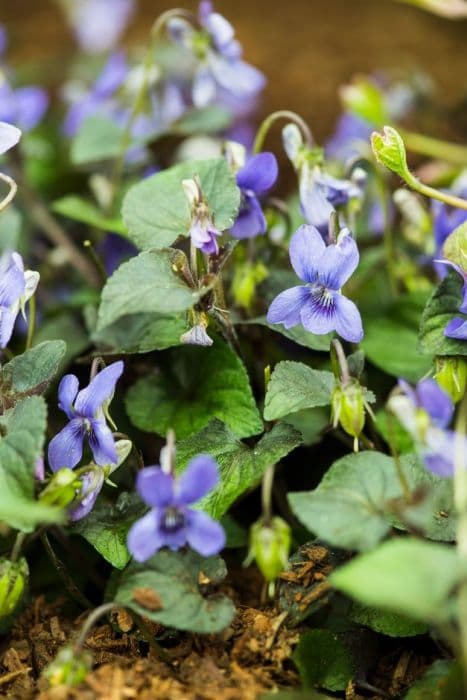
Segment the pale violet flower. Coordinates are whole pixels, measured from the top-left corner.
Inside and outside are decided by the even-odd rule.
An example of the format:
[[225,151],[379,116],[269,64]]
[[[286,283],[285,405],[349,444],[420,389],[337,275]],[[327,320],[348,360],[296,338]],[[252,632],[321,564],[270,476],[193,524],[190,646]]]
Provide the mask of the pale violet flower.
[[7,252],[0,257],[0,348],[5,348],[10,340],[18,314],[21,310],[25,319],[25,306],[36,290],[40,277],[39,272],[24,269],[23,259],[17,252]]

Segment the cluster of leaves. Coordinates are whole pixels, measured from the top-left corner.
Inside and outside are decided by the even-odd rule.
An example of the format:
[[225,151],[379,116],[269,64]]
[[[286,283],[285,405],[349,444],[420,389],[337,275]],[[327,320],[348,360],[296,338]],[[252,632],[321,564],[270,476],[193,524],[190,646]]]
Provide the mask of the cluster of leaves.
[[[358,268],[346,287],[346,295],[356,301],[363,320],[364,340],[341,347],[333,331],[315,335],[298,324],[290,328],[267,320],[268,305],[280,293],[299,284],[286,259],[291,237],[306,215],[295,194],[285,202],[263,201],[267,233],[238,242],[228,235],[251,192],[242,191],[222,147],[231,115],[215,104],[203,109],[190,108],[162,132],[139,139],[109,116],[92,115],[84,119],[69,145],[69,163],[58,164],[53,177],[45,162],[29,163],[37,143],[56,145],[58,138],[48,122],[26,137],[20,156],[6,164],[18,178],[19,200],[0,213],[3,250],[17,248],[35,261],[41,272],[36,330],[25,339],[16,331],[0,371],[0,517],[4,555],[13,547],[12,559],[40,533],[51,551],[46,533],[69,538],[70,547],[86,542],[89,562],[98,554],[108,565],[108,582],[100,597],[167,627],[199,633],[218,633],[229,625],[235,612],[232,601],[215,590],[228,571],[220,556],[205,558],[185,547],[176,552],[163,547],[145,563],[132,560],[127,544],[129,530],[148,510],[134,491],[135,474],[143,464],[154,464],[167,432],[176,432],[176,472],[182,475],[192,459],[201,453],[217,460],[220,481],[194,506],[225,525],[228,549],[244,549],[253,519],[271,531],[271,500],[292,528],[293,552],[253,542],[251,547],[266,578],[274,580],[290,554],[276,600],[290,625],[308,625],[293,656],[305,687],[338,692],[359,679],[360,660],[349,640],[365,633],[401,638],[436,633],[453,645],[461,613],[458,593],[467,583],[467,565],[454,546],[461,516],[452,481],[429,472],[416,439],[385,407],[398,378],[412,383],[433,376],[463,406],[466,381],[467,340],[446,336],[446,326],[461,312],[463,278],[453,269],[439,282],[432,264],[436,213],[415,200],[424,215],[414,222],[403,207],[396,218],[388,174],[377,166],[369,148],[369,133],[390,119],[390,99],[374,82],[361,80],[343,92],[347,118],[361,121],[369,132],[358,161],[368,183],[356,207],[351,196],[335,214],[342,224],[352,220],[361,255]],[[71,523],[71,507],[84,499],[79,479],[93,463],[89,460],[65,484],[59,472],[37,478],[47,441],[64,425],[55,407],[56,382],[71,366],[80,375],[93,358],[124,359],[124,375],[111,404],[114,422],[135,448],[85,518]],[[215,229],[222,234],[219,253],[203,254],[193,243],[194,214],[182,182],[196,183]],[[343,179],[347,162],[301,144],[294,157],[301,190],[307,175],[328,169]],[[458,680],[454,661],[438,660],[405,697],[410,700],[443,683],[451,689]],[[466,225],[454,227],[444,245],[444,257],[465,271]],[[291,573],[308,561],[322,574],[302,585]],[[371,227],[374,206],[385,213],[382,236]],[[132,148],[145,146],[144,163],[124,159]],[[108,240],[120,260],[106,273]],[[268,474],[276,466],[275,499],[267,492]],[[0,612],[6,620],[19,600],[10,597]],[[156,61],[176,60],[165,43]],[[203,343],[192,336],[196,328],[203,330]],[[202,157],[182,157],[192,149]],[[263,503],[257,497],[264,478]],[[157,171],[147,177],[147,165]]]

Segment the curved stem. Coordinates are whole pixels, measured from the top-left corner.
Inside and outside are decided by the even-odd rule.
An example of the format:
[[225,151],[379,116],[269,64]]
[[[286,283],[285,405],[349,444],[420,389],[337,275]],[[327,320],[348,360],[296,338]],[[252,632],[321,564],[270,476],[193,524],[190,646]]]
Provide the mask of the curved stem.
[[299,127],[301,131],[307,146],[311,148],[313,145],[313,138],[310,130],[308,126],[301,116],[292,111],[286,110],[278,110],[270,115],[263,121],[258,130],[253,147],[253,153],[257,153],[261,151],[268,132],[274,123],[279,120],[285,120],[294,122]]
[[334,354],[337,359],[340,371],[340,379],[343,386],[347,385],[350,381],[351,377],[350,375],[348,363],[342,345],[338,339],[333,339],[331,343],[332,349]]
[[17,185],[14,179],[0,172],[0,180],[6,183],[9,187],[9,192],[0,203],[0,212],[4,210],[13,200],[17,192]]
[[115,609],[123,607],[113,602],[103,604],[93,610],[86,619],[77,639],[74,646],[76,651],[80,651],[84,645],[86,638],[94,626],[100,618]]
[[467,210],[467,200],[455,196],[445,192],[443,192],[424,184],[417,179],[413,174],[409,172],[406,178],[407,184],[413,189],[421,194],[430,198],[439,200],[452,207]]
[[262,511],[263,521],[266,526],[271,524],[272,516],[272,491],[274,479],[275,466],[270,464],[263,475],[261,492],[262,506]]
[[27,535],[23,532],[19,532],[17,535],[11,552],[10,559],[12,562],[16,562],[19,557],[25,540]]
[[403,139],[407,149],[413,152],[453,163],[460,166],[467,166],[467,147],[460,144],[457,144],[421,134],[406,131],[399,128],[399,132]]

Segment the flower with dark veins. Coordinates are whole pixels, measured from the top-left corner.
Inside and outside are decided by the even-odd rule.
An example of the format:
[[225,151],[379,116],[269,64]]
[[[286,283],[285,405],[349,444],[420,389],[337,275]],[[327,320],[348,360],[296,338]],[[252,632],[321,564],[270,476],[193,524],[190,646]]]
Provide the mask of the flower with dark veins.
[[143,501],[151,508],[149,512],[135,523],[130,530],[128,537],[128,549],[136,560],[142,562],[147,560],[164,546],[176,551],[187,544],[203,556],[211,556],[218,553],[225,545],[225,534],[221,525],[202,511],[188,507],[201,499],[216,486],[219,480],[218,468],[214,459],[208,455],[199,455],[190,461],[184,472],[177,479],[168,469],[161,454],[162,467],[158,466],[146,467],[139,472],[137,480],[137,489]]
[[282,323],[286,329],[302,324],[306,330],[315,334],[325,334],[335,330],[341,337],[350,342],[357,343],[363,338],[363,331],[361,317],[356,305],[341,293],[341,288],[351,276],[359,263],[359,253],[356,243],[348,229],[342,229],[335,243],[326,246],[319,231],[313,226],[303,225],[296,231],[291,240],[289,252],[292,265],[296,273],[306,284],[286,290],[276,297],[269,308],[267,316],[268,323]]
[[123,371],[123,361],[118,361],[101,370],[91,381],[88,386],[80,391],[77,377],[71,374],[65,375],[61,380],[58,391],[59,401],[59,406],[69,419],[69,423],[49,442],[48,455],[50,467],[54,471],[64,467],[73,468],[78,464],[82,456],[84,439],[87,439],[96,464],[101,466],[116,464],[118,459],[117,451],[112,433],[106,422],[106,410],[115,390],[116,383]]

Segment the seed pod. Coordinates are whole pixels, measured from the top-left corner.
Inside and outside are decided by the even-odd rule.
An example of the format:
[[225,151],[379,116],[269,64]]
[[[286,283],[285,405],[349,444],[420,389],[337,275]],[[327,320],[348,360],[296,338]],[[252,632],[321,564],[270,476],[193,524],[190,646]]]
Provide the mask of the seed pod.
[[359,437],[363,429],[365,422],[365,412],[364,391],[362,386],[356,381],[352,381],[345,385],[338,384],[334,389],[331,402],[333,424],[335,428],[339,423],[344,431],[355,438]]
[[435,378],[437,382],[450,396],[455,403],[461,400],[465,394],[467,383],[467,362],[461,357],[436,357],[436,371]]
[[87,652],[78,652],[70,646],[65,646],[59,652],[54,660],[44,670],[43,675],[48,681],[50,686],[54,687],[62,685],[70,687],[77,686],[83,681],[90,670],[92,665],[92,656]]
[[284,520],[278,517],[274,517],[270,524],[266,524],[262,519],[258,521],[251,527],[250,536],[250,547],[249,558],[255,560],[266,581],[271,582],[275,580],[287,564],[291,541],[290,527]]
[[18,611],[24,596],[27,586],[29,574],[28,564],[22,557],[19,561],[15,562],[5,559],[0,560],[0,632],[4,632],[9,628],[12,617]]

